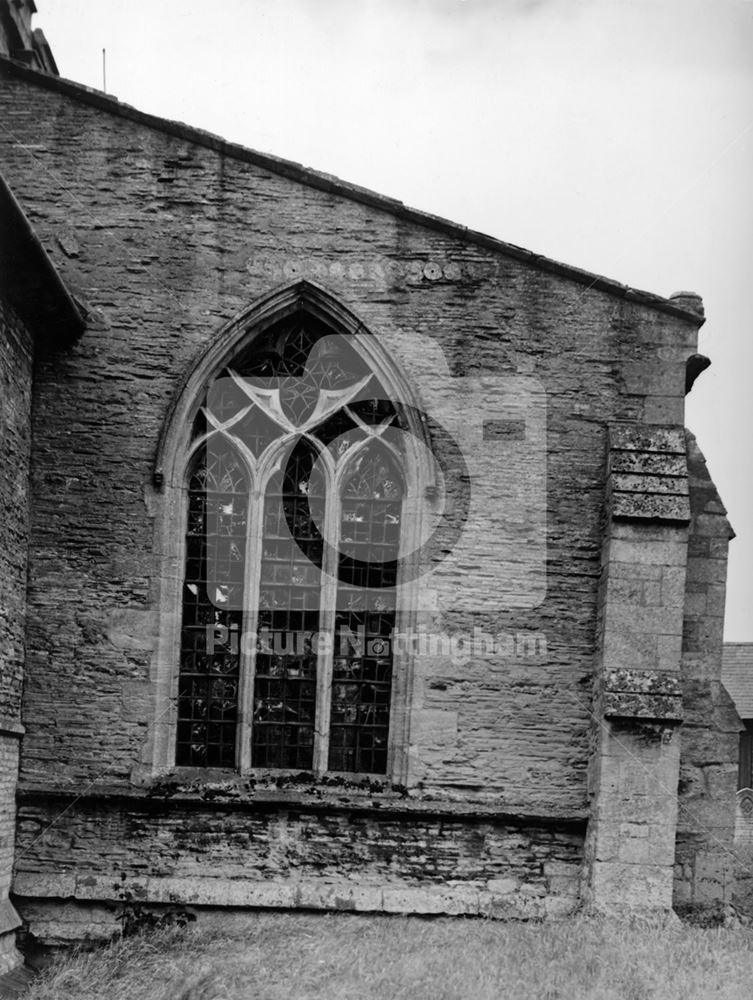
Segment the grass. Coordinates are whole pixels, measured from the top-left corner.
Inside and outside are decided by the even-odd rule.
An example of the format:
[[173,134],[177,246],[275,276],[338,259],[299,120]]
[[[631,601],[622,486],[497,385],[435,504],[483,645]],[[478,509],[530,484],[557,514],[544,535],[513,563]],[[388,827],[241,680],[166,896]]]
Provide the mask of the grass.
[[67,955],[57,960],[33,986],[26,1000],[326,1000],[632,1000],[748,1000],[753,990],[753,933],[750,929],[700,928],[635,920],[625,923],[583,918],[554,923],[503,923],[475,919],[261,913],[250,918],[243,930],[219,931],[197,925],[126,938],[96,952]]

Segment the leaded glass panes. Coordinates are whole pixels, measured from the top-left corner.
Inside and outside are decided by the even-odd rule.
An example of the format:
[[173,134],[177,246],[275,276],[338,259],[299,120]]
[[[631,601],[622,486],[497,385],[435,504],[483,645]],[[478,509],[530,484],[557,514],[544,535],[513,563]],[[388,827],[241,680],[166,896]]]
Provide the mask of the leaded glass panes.
[[336,635],[347,638],[339,644],[334,658],[330,724],[329,769],[336,771],[386,773],[393,657],[392,643],[395,624],[395,592],[402,511],[403,487],[402,478],[390,452],[382,445],[371,445],[358,453],[343,484],[340,508],[340,564],[336,624]]
[[258,631],[252,729],[252,766],[261,767],[308,769],[312,768],[316,707],[317,652],[312,648],[312,638],[319,630],[323,541],[315,519],[325,503],[325,484],[315,465],[318,453],[308,441],[301,441],[293,450],[284,473],[277,473],[270,482],[265,498],[263,546],[260,580]]
[[229,451],[210,460],[204,451],[199,456],[189,483],[186,541],[186,570],[183,591],[183,618],[180,659],[176,762],[183,765],[233,767],[235,762],[239,669],[239,633],[242,626],[242,616],[247,526],[248,490],[244,472],[236,456]]
[[360,357],[346,345],[346,338],[334,336],[326,326],[312,317],[296,316],[273,327],[254,345],[253,350],[238,358],[232,366],[233,371],[245,378],[253,385],[265,388],[273,386],[279,390],[281,414],[297,427],[303,426],[313,415],[322,390],[341,390],[353,385],[368,374]]
[[270,326],[243,349],[212,384],[192,426],[193,448],[199,448],[189,486],[176,762],[185,765],[310,770],[386,773],[399,545],[402,527],[404,483],[399,448],[394,447],[401,414],[347,337],[335,335],[322,321],[300,311]]

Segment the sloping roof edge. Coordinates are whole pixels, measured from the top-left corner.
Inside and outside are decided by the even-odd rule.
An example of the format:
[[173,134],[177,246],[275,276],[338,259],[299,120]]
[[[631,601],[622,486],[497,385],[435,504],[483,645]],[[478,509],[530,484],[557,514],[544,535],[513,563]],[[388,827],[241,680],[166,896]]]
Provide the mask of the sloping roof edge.
[[686,427],[684,429],[691,501],[691,509],[694,515],[701,514],[718,514],[723,515],[727,531],[727,537],[730,542],[735,538],[736,534],[728,518],[728,513],[709,470],[706,458],[699,444],[695,434]]
[[638,303],[685,320],[699,328],[705,321],[701,313],[679,306],[669,299],[646,291],[636,289],[600,275],[552,259],[434,215],[407,206],[400,201],[297,163],[230,142],[217,135],[198,128],[143,112],[102,92],[60,77],[41,72],[0,55],[0,69],[46,89],[55,91],[107,112],[260,167],[298,182],[378,209],[415,224],[485,248],[622,299]]
[[724,642],[722,652],[722,682],[735,703],[736,708],[741,718],[748,719],[753,717],[753,642],[736,643],[732,642]]
[[43,247],[26,216],[1,174],[0,176],[0,291],[14,307],[40,346],[51,347],[70,343],[83,333],[85,326],[84,317]]

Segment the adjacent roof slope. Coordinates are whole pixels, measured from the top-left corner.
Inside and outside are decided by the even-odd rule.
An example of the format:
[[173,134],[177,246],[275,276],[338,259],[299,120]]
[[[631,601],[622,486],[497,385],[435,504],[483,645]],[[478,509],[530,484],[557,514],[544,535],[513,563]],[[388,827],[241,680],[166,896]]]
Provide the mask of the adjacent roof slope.
[[296,163],[229,142],[211,133],[140,111],[100,91],[32,69],[13,60],[0,56],[0,72],[12,74],[40,87],[60,93],[108,113],[137,122],[147,127],[217,151],[226,156],[251,163],[300,183],[373,207],[410,222],[492,250],[541,270],[555,273],[578,283],[682,318],[699,327],[704,323],[700,298],[690,293],[680,293],[670,299],[632,288],[591,272],[564,264],[433,215],[406,206],[401,202]]
[[85,322],[82,314],[33,230],[31,225],[5,181],[0,174],[0,293],[9,300],[39,343],[49,346],[70,341],[80,336],[84,329]]
[[725,643],[723,647],[722,670],[722,680],[727,690],[734,702],[739,715],[744,719],[753,719],[753,643]]

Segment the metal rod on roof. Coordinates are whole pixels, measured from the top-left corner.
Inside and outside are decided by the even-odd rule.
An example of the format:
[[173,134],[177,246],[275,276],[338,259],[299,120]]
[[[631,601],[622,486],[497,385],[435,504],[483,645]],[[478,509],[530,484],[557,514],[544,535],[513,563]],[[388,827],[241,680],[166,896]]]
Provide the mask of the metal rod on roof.
[[103,90],[106,94],[107,90],[106,85],[106,50],[104,47],[102,50],[102,62],[103,84]]

